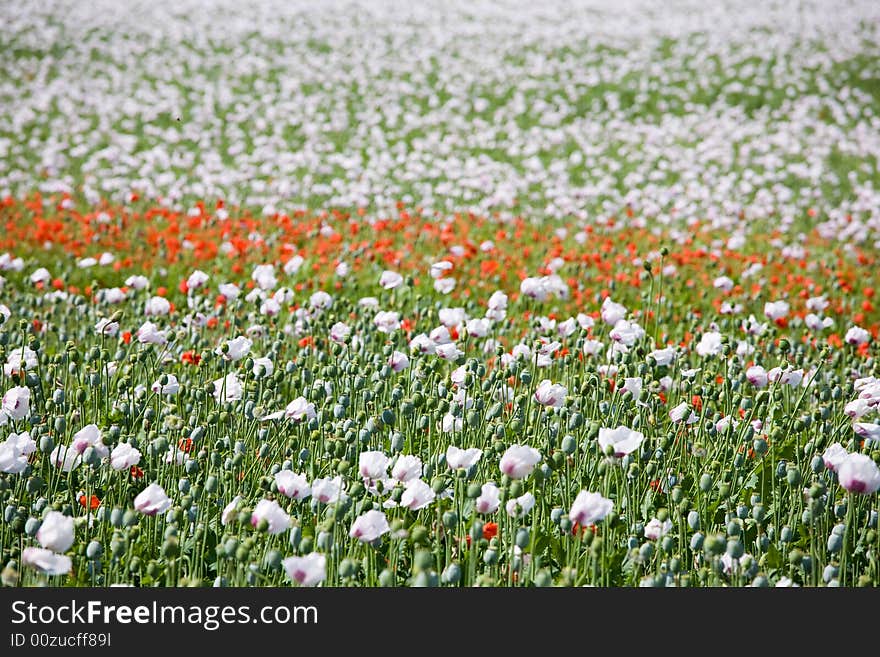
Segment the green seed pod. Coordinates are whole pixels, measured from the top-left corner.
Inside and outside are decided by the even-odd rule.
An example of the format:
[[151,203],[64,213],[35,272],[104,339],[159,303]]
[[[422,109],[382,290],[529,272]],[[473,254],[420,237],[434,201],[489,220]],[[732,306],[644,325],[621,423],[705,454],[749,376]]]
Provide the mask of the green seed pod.
[[379,586],[384,587],[391,587],[395,586],[395,577],[392,571],[385,569],[379,573],[378,580]]
[[451,562],[446,567],[441,575],[441,581],[446,584],[458,584],[462,576],[462,571],[460,566],[455,562]]

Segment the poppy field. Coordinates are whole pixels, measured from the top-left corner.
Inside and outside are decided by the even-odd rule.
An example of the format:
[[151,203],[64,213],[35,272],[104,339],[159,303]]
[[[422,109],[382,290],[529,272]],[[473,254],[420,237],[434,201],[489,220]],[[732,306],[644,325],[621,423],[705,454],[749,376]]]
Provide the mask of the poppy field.
[[732,7],[698,2],[313,3],[212,0],[137,3],[0,2],[0,345],[0,580],[4,586],[384,586],[847,587],[880,585],[880,298],[880,6],[870,2],[744,2]]

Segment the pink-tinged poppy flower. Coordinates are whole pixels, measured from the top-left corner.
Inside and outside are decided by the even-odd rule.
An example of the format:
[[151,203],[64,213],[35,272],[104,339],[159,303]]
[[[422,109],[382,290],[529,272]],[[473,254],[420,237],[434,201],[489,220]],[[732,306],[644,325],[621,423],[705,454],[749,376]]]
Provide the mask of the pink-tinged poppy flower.
[[377,330],[383,333],[392,333],[400,328],[400,316],[398,312],[390,311],[378,311],[374,317],[374,325],[376,326]]
[[0,443],[0,472],[14,474],[18,474],[22,472],[27,468],[29,455],[36,451],[36,442],[30,436],[28,432],[23,432],[19,434],[11,433],[3,443]]
[[176,376],[172,374],[165,374],[166,383],[162,384],[161,379],[155,381],[151,386],[151,391],[155,393],[170,396],[176,395],[180,389],[180,385]]
[[392,478],[402,483],[406,483],[414,479],[421,477],[423,469],[423,463],[419,457],[411,455],[399,455],[392,468],[391,473]]
[[382,272],[379,282],[381,287],[387,290],[391,290],[401,286],[404,282],[403,276],[396,272],[386,270]]
[[520,292],[524,297],[528,297],[540,302],[545,301],[549,295],[549,291],[543,278],[533,277],[527,277],[521,281]]
[[610,297],[606,297],[602,305],[600,314],[603,321],[608,325],[613,326],[626,317],[627,309],[621,304],[612,301]]
[[261,499],[252,511],[251,520],[252,526],[257,527],[264,519],[268,524],[268,532],[273,535],[281,533],[290,528],[290,518],[277,502],[273,500]]
[[559,323],[556,328],[557,334],[562,338],[567,338],[574,334],[578,329],[578,325],[576,321],[572,316],[566,320]]
[[844,414],[855,419],[859,418],[871,411],[874,408],[869,399],[860,397],[847,403],[844,407]]
[[595,320],[591,317],[583,313],[578,313],[575,319],[580,327],[585,330],[592,328],[595,324]]
[[409,343],[409,348],[411,352],[417,352],[423,354],[434,354],[437,345],[431,338],[424,334],[417,334]]
[[31,274],[29,278],[32,283],[35,284],[41,283],[45,284],[51,281],[51,275],[46,268],[41,267],[36,270]]
[[56,511],[49,511],[43,519],[35,537],[43,547],[57,553],[64,553],[72,546],[75,538],[74,519]]
[[268,377],[272,375],[274,371],[274,364],[270,358],[266,357],[260,357],[253,359],[254,364],[251,372],[256,376]]
[[84,427],[75,433],[72,440],[71,448],[80,454],[83,454],[87,448],[92,447],[99,455],[102,459],[109,454],[108,448],[102,443],[102,434],[99,428],[94,424],[89,424]]
[[568,392],[567,388],[559,384],[554,384],[548,379],[544,379],[539,383],[534,394],[535,399],[542,405],[557,408],[561,408],[564,404]]
[[101,319],[96,323],[94,328],[97,335],[103,335],[111,337],[114,337],[118,334],[120,327],[119,323],[111,320],[105,317]]
[[21,557],[21,562],[23,566],[32,568],[46,575],[64,575],[68,573],[72,570],[72,560],[67,556],[58,554],[46,549],[34,547],[29,547],[22,550]]
[[451,308],[441,308],[438,312],[438,317],[442,326],[446,329],[444,333],[448,337],[444,340],[435,340],[438,342],[444,342],[451,341],[449,334],[449,330],[462,325],[468,320],[467,316],[463,308],[459,307]]
[[343,345],[351,333],[351,328],[347,325],[341,322],[337,322],[330,327],[329,336],[332,341]]
[[274,289],[277,285],[277,279],[275,275],[275,270],[273,264],[263,264],[255,267],[251,277],[253,281],[255,281],[258,287],[263,290],[269,290]]
[[166,494],[163,488],[156,483],[152,483],[139,494],[135,497],[134,502],[135,509],[146,515],[152,516],[165,511],[171,507],[173,501]]
[[284,414],[286,418],[298,421],[316,419],[317,413],[314,404],[310,402],[304,397],[300,396],[289,403],[285,409]]
[[726,276],[721,276],[714,279],[713,284],[713,288],[720,289],[726,292],[730,291],[734,286],[734,281]]
[[569,512],[569,518],[572,522],[584,527],[594,524],[608,515],[611,511],[613,507],[612,501],[603,497],[601,494],[581,490],[574,501]]
[[880,442],[880,424],[872,423],[863,423],[857,422],[853,424],[853,429],[856,434],[867,441],[876,442]]
[[644,440],[644,435],[640,432],[631,429],[624,426],[619,426],[615,429],[605,428],[599,428],[598,443],[601,449],[604,453],[610,451],[616,457],[622,457],[633,452],[638,449]]
[[82,461],[81,454],[74,449],[70,447],[62,445],[57,445],[50,454],[50,462],[56,467],[65,472],[69,472],[80,465]]
[[796,369],[794,370],[787,370],[783,372],[780,378],[780,383],[794,387],[800,387],[804,382],[804,369]]
[[449,342],[451,343],[437,345],[435,349],[435,354],[442,359],[447,360],[455,360],[464,353],[463,351],[458,348],[456,344]]
[[359,472],[361,476],[367,479],[375,480],[384,479],[390,461],[389,457],[382,452],[378,451],[366,451],[359,454]]
[[464,425],[464,421],[462,417],[458,417],[450,413],[446,413],[442,419],[440,428],[443,433],[456,433],[462,431]]
[[262,302],[260,306],[260,314],[270,317],[273,317],[277,315],[281,312],[281,305],[275,298],[269,298]]
[[741,327],[747,334],[757,336],[763,335],[766,330],[768,325],[765,323],[761,323],[751,314],[748,319],[742,322]]
[[125,281],[125,285],[135,290],[141,290],[145,289],[150,286],[149,279],[144,276],[140,275],[133,275],[128,277]]
[[149,316],[164,316],[170,314],[171,310],[171,305],[169,301],[163,297],[158,296],[154,296],[147,301],[145,306],[144,315]]
[[812,297],[808,299],[805,304],[808,309],[813,311],[820,312],[825,310],[829,306],[829,302],[825,296],[821,296],[819,297]]
[[639,401],[643,387],[643,382],[641,377],[625,377],[623,386],[620,388],[627,392],[632,396],[634,400]]
[[767,373],[763,367],[757,365],[748,368],[746,371],[746,378],[755,388],[763,388],[767,386],[769,378]]
[[596,356],[604,350],[605,345],[601,341],[592,339],[588,339],[584,341],[583,350],[585,355],[590,356]]
[[200,270],[196,270],[191,273],[186,282],[186,286],[188,290],[196,290],[204,286],[210,278],[208,274]]
[[720,333],[714,331],[710,331],[703,334],[700,341],[696,347],[696,351],[699,356],[704,357],[711,355],[718,355],[722,353],[723,348],[722,341],[722,337]]
[[609,337],[617,344],[629,347],[633,345],[645,336],[645,332],[643,328],[639,326],[636,322],[632,322],[622,319],[617,322],[609,333]]
[[847,491],[858,494],[871,494],[880,489],[880,469],[870,457],[859,453],[853,453],[848,455],[838,467],[838,479],[841,486]]
[[501,290],[493,292],[487,303],[488,308],[494,310],[506,310],[508,303],[508,296]]
[[868,343],[871,339],[871,334],[866,330],[858,326],[854,326],[849,328],[845,335],[844,340],[847,344],[856,345],[856,346]]
[[829,317],[822,317],[813,313],[809,313],[804,318],[804,322],[810,331],[818,332],[831,327],[834,325],[834,320]]
[[661,522],[658,518],[654,518],[646,524],[644,528],[644,534],[646,539],[651,540],[657,540],[667,534],[672,528],[672,520],[667,519]]
[[407,483],[400,500],[400,505],[414,511],[424,508],[431,504],[435,500],[436,495],[431,486],[420,479],[413,479]]
[[330,308],[333,303],[332,297],[327,293],[323,291],[317,291],[310,296],[309,301],[309,306],[315,310],[325,310]]
[[219,284],[218,289],[219,293],[227,300],[234,300],[238,298],[241,293],[241,289],[236,285],[232,283]]
[[773,321],[784,318],[788,315],[790,308],[789,304],[784,301],[777,301],[775,302],[766,302],[764,308],[764,313],[767,318]]
[[18,386],[10,389],[5,393],[2,399],[2,407],[0,410],[6,417],[15,420],[20,420],[26,418],[30,412],[30,390],[26,387]]
[[370,510],[355,519],[349,531],[349,536],[365,543],[372,543],[391,530],[384,512],[376,510]]
[[305,261],[303,257],[297,254],[287,260],[283,267],[283,270],[286,275],[291,276],[298,272]]
[[823,462],[826,468],[837,473],[838,468],[849,455],[839,442],[835,442],[826,449],[822,456]]
[[450,444],[445,454],[447,464],[452,470],[461,469],[468,469],[476,464],[480,459],[482,455],[482,450],[475,448],[461,449]]
[[16,347],[9,354],[3,368],[5,376],[11,376],[13,372],[20,372],[35,368],[38,364],[38,358],[37,353],[28,347],[26,346],[20,348]]
[[675,357],[675,350],[672,348],[665,348],[651,351],[648,355],[653,358],[657,365],[662,366],[667,366],[671,364]]
[[434,280],[433,284],[434,290],[440,294],[450,294],[455,287],[457,281],[453,278],[440,278]]
[[128,443],[120,443],[115,446],[110,455],[110,464],[112,469],[116,471],[128,471],[134,466],[138,465],[142,456],[140,451]]
[[522,518],[529,514],[536,502],[534,495],[530,492],[526,493],[516,498],[507,500],[505,504],[505,509],[508,515],[514,518]]
[[686,402],[682,402],[669,411],[669,416],[672,421],[676,423],[683,422],[690,424],[697,422],[697,418]]
[[224,526],[228,525],[236,516],[239,504],[243,498],[239,495],[237,496],[225,506],[221,514],[221,524]]
[[437,279],[441,278],[449,271],[453,268],[453,263],[446,260],[444,260],[434,263],[430,267],[430,274],[432,278]]
[[215,351],[225,359],[233,362],[238,361],[246,357],[250,352],[253,342],[244,336],[239,336],[225,342],[226,349],[219,348]]
[[296,473],[289,470],[281,470],[275,474],[274,479],[279,492],[289,498],[300,501],[308,498],[311,494],[311,488],[305,475]]
[[394,372],[400,372],[409,367],[410,361],[408,357],[405,353],[394,350],[389,358],[388,364]]
[[468,320],[465,326],[468,335],[472,337],[476,337],[481,338],[487,336],[491,328],[491,321],[487,319],[481,319],[476,319]]
[[502,473],[513,479],[520,479],[528,476],[541,459],[541,455],[539,451],[529,446],[515,444],[509,447],[501,457],[499,466]]
[[500,506],[500,489],[492,482],[488,482],[482,485],[480,494],[475,501],[475,509],[478,513],[485,514],[490,514],[495,512]]
[[214,390],[213,394],[217,403],[231,402],[241,400],[243,393],[243,386],[235,373],[230,373],[224,377],[213,381]]
[[338,475],[332,478],[317,478],[312,483],[312,497],[322,503],[327,504],[342,502],[348,499],[342,477]]
[[135,335],[140,343],[145,344],[163,345],[167,344],[167,339],[166,332],[158,328],[156,324],[146,321],[137,330]]
[[441,325],[431,331],[428,337],[435,347],[439,345],[444,345],[453,342],[448,326]]
[[302,586],[309,587],[315,586],[326,579],[326,556],[317,552],[313,552],[301,557],[293,556],[285,559],[281,562],[284,569],[290,580]]

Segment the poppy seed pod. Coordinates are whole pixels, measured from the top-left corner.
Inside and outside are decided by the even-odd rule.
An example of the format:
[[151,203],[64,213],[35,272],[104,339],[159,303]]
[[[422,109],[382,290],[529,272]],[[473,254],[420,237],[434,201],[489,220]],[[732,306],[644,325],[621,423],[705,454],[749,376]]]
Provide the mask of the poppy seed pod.
[[460,582],[462,575],[461,567],[456,562],[452,562],[446,566],[441,575],[441,581],[446,584],[454,585]]

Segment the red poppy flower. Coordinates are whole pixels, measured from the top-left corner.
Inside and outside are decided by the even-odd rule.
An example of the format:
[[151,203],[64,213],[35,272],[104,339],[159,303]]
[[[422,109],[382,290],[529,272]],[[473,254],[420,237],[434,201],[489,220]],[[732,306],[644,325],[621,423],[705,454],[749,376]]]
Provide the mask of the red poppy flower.
[[100,505],[100,501],[98,497],[92,495],[88,501],[86,495],[80,495],[78,500],[81,506],[93,510],[97,509]]

